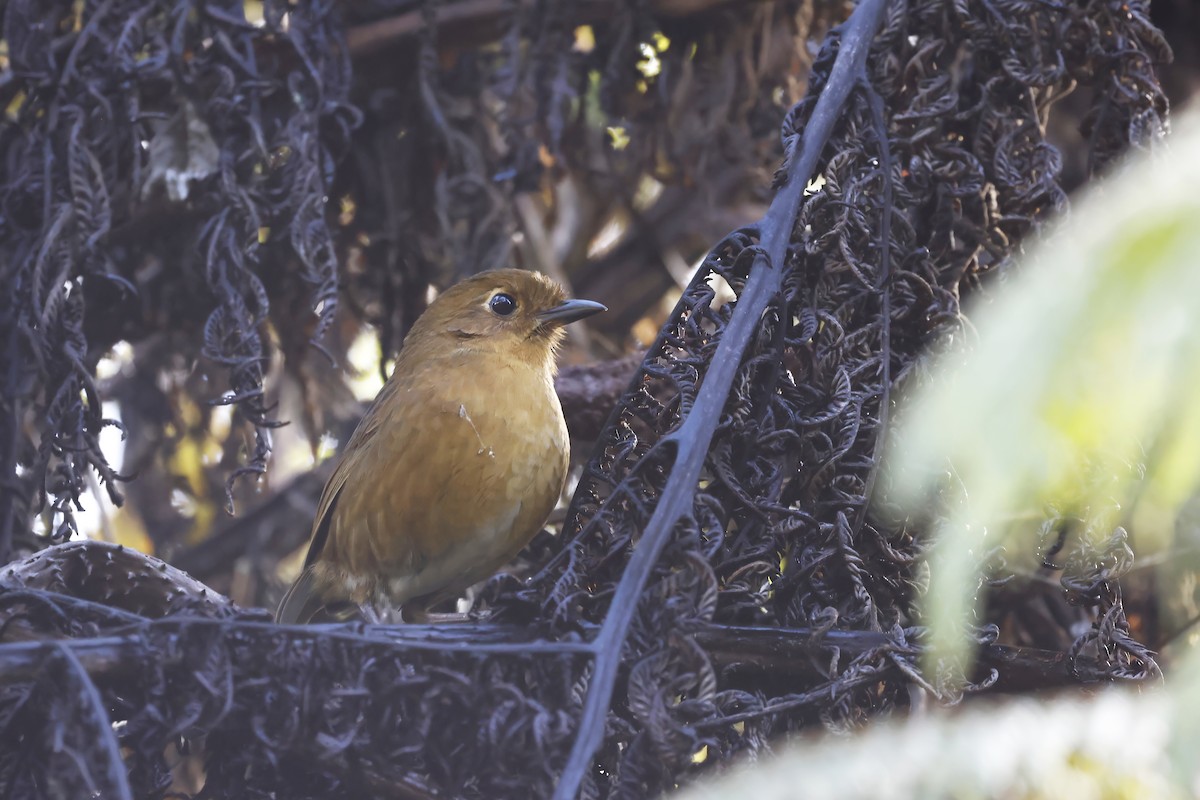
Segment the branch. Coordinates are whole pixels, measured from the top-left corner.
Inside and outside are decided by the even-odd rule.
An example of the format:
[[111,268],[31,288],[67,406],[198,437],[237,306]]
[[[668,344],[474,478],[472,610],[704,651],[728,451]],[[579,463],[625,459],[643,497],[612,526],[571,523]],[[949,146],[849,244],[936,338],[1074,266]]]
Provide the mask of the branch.
[[594,654],[594,644],[576,641],[556,641],[541,639],[535,630],[516,626],[477,626],[464,624],[462,632],[453,630],[459,625],[421,626],[408,624],[386,625],[364,625],[360,623],[284,626],[251,620],[201,618],[186,616],[140,621],[137,630],[117,635],[70,639],[53,639],[0,643],[0,686],[34,680],[43,669],[46,657],[63,648],[70,651],[89,675],[103,677],[129,676],[144,667],[143,660],[148,657],[162,666],[180,664],[185,659],[186,648],[172,645],[154,646],[146,634],[155,631],[162,632],[169,642],[195,630],[217,628],[228,636],[251,634],[257,637],[282,633],[293,643],[317,639],[334,640],[360,645],[387,647],[396,651],[482,654],[530,657],[539,656],[578,656]]
[[[516,11],[525,11],[534,7],[533,0],[463,0],[456,2],[437,4],[435,15],[437,29],[449,38],[479,43],[500,37],[502,23]],[[425,27],[420,4],[414,1],[412,10],[390,17],[350,27],[346,33],[349,53],[356,58],[372,55],[418,34]],[[660,17],[675,18],[688,16],[731,4],[733,0],[652,0],[651,13]],[[578,20],[596,22],[611,18],[619,4],[614,0],[579,0]]]
[[[52,684],[55,691],[76,693],[76,701],[84,713],[72,720],[77,729],[64,735],[86,741],[87,745],[98,751],[103,759],[102,772],[98,777],[102,778],[95,796],[111,797],[115,800],[133,800],[127,769],[122,757],[120,743],[109,719],[109,711],[97,687],[70,648],[59,642],[56,646],[58,663],[42,663],[42,667],[62,669],[62,675]],[[76,759],[81,755],[70,746],[59,741],[57,746]],[[55,720],[47,720],[48,725],[54,724]],[[65,736],[59,732],[56,738]]]
[[[13,396],[5,407],[0,409],[0,564],[8,562],[11,554],[14,531],[18,516],[16,501],[22,490],[17,471],[18,460],[17,453],[19,426],[22,410]],[[0,328],[3,332],[4,346],[0,361],[4,366],[4,379],[11,392],[19,384],[21,365],[17,316],[8,308],[4,308],[0,317]],[[13,302],[10,298],[7,303]]]
[[584,365],[563,367],[556,378],[555,388],[562,406],[569,433],[573,440],[594,441],[599,438],[606,420],[637,370],[645,353],[639,351],[619,358]]
[[[291,641],[325,638],[404,651],[488,653],[531,657],[590,656],[596,652],[596,643],[544,640],[534,627],[480,623],[432,625],[364,625],[356,623],[301,626],[281,626],[252,620],[178,617],[159,620],[125,619],[123,634],[80,638],[0,643],[0,686],[34,681],[44,667],[46,658],[67,649],[91,678],[129,677],[144,667],[147,656],[162,666],[181,665],[188,650],[181,646],[153,647],[147,633],[158,629],[170,639],[181,636],[184,630],[218,627],[229,636],[246,634],[258,637],[283,632]],[[812,677],[810,664],[825,660],[833,648],[850,657],[893,644],[884,632],[822,630],[807,628],[763,628],[709,624],[694,630],[694,638],[717,666],[753,670],[777,680]],[[1072,661],[1065,652],[988,643],[979,650],[980,668],[1000,671],[996,687],[1002,691],[1039,690],[1108,680],[1109,672],[1093,658],[1082,657]],[[39,600],[73,606],[89,602],[41,591]]]
[[[0,685],[10,685],[34,681],[44,671],[47,658],[66,651],[85,673],[93,678],[123,675],[142,666],[139,661],[145,654],[146,642],[135,634],[75,640],[60,640],[0,643]],[[184,656],[176,652],[163,664],[176,663]]]
[[798,152],[792,152],[784,181],[758,228],[760,243],[743,290],[708,369],[694,405],[677,429],[662,440],[675,446],[674,465],[659,502],[626,567],[596,641],[599,650],[577,734],[569,758],[554,795],[557,800],[569,800],[576,797],[602,740],[624,646],[639,600],[661,552],[675,526],[690,509],[714,429],[712,421],[720,416],[746,347],[771,299],[779,293],[784,272],[784,261],[805,188],[815,172],[821,154],[855,85],[860,82],[872,39],[883,21],[885,0],[862,0],[844,26],[836,60],[804,133]]
[[[885,633],[872,631],[821,631],[805,628],[765,628],[711,624],[695,631],[695,639],[718,667],[752,669],[775,678],[811,678],[813,670],[809,667],[815,656],[826,655],[833,647],[850,657],[890,645],[892,641]],[[997,670],[996,690],[1010,692],[1046,689],[1109,681],[1111,672],[1092,658],[1078,658],[1073,662],[1066,652],[990,643],[980,648],[977,667],[980,671]]]
[[688,187],[668,187],[650,209],[639,212],[629,202],[630,223],[622,240],[606,253],[590,260],[579,271],[572,284],[578,295],[604,303],[611,310],[595,319],[595,329],[616,338],[626,335],[631,327],[658,303],[668,290],[678,286],[664,260],[664,253],[673,248],[681,248],[689,260],[709,244],[711,232],[740,228],[759,219],[763,213],[762,204],[747,202],[731,207],[719,207],[713,198],[727,197],[738,188],[757,180],[738,170],[727,169],[705,179],[704,190]]

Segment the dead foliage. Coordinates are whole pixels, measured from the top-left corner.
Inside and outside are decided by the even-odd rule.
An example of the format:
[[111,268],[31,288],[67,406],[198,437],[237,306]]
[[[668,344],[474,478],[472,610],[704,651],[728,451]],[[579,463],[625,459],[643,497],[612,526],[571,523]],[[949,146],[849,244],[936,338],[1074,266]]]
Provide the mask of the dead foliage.
[[[602,429],[560,536],[538,541],[530,579],[494,578],[468,626],[282,629],[209,597],[177,605],[137,598],[147,565],[95,547],[11,573],[1,594],[0,781],[16,796],[195,797],[648,797],[809,725],[852,726],[909,704],[915,690],[947,703],[1040,664],[1045,685],[1070,679],[1139,680],[1158,673],[1150,651],[1129,632],[1119,580],[1133,565],[1121,530],[1096,552],[1065,533],[1071,520],[1045,525],[1047,560],[1063,555],[1063,583],[1043,598],[1053,622],[1046,653],[1005,658],[994,623],[1024,612],[996,602],[971,630],[991,655],[977,676],[948,663],[930,675],[919,667],[923,524],[887,525],[869,504],[895,393],[921,377],[928,343],[961,327],[960,300],[1003,271],[1030,231],[1066,204],[1060,148],[1049,138],[1066,95],[1076,92],[1087,175],[1161,136],[1167,108],[1154,71],[1170,55],[1143,2],[866,0],[822,42],[802,97],[795,79],[808,60],[801,41],[833,10],[802,3],[698,4],[682,17],[647,0],[595,3],[511,2],[464,24],[450,2],[263,3],[263,24],[245,23],[238,3],[120,0],[85,5],[9,0],[3,15],[10,62],[0,93],[10,113],[0,127],[6,170],[0,192],[0,261],[9,291],[0,302],[4,464],[20,465],[19,479],[0,486],[0,550],[7,552],[41,502],[51,504],[53,537],[65,538],[89,468],[116,494],[116,475],[96,445],[104,421],[94,364],[118,338],[138,342],[132,386],[149,412],[126,419],[164,431],[174,393],[237,407],[218,470],[229,478],[264,472],[273,417],[262,385],[268,356],[284,353],[288,375],[309,390],[312,430],[322,430],[321,366],[305,355],[313,341],[339,358],[361,322],[377,325],[388,353],[421,307],[428,282],[513,261],[561,270],[580,292],[640,316],[660,298],[663,270],[609,263],[605,275],[585,272],[601,258],[580,249],[514,249],[514,231],[535,242],[537,214],[520,216],[521,198],[598,188],[569,241],[585,241],[619,208],[639,243],[697,213],[681,194],[714,193],[722,210],[761,208],[770,182],[763,166],[781,160],[770,205],[711,248]],[[661,224],[643,226],[634,180],[651,173],[664,183]],[[581,288],[610,274],[646,281],[622,304]],[[639,69],[657,32],[670,39],[654,77]],[[203,759],[203,789],[171,771],[187,756]],[[998,552],[988,555],[991,585],[1010,573]],[[162,381],[201,355],[213,366]],[[394,19],[416,21],[369,47]],[[583,23],[594,23],[590,50],[575,39]]]

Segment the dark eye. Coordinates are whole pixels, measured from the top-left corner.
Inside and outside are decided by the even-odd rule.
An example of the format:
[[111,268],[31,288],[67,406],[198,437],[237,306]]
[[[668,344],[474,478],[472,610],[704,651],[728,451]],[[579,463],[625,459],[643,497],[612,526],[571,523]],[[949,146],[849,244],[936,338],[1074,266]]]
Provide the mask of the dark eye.
[[509,316],[517,309],[517,301],[511,295],[504,293],[498,293],[489,300],[489,308],[498,315],[503,316]]

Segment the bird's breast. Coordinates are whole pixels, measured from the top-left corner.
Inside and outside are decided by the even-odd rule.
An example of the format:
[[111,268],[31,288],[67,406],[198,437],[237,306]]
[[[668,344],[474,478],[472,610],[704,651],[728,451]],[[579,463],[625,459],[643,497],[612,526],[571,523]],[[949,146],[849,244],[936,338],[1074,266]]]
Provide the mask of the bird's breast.
[[346,482],[334,522],[343,562],[351,573],[381,573],[395,602],[454,586],[462,588],[486,577],[514,555],[541,526],[560,496],[569,458],[569,440],[562,412],[549,375],[517,365],[493,365],[488,369],[453,369],[398,389],[376,433],[356,457],[355,475]]

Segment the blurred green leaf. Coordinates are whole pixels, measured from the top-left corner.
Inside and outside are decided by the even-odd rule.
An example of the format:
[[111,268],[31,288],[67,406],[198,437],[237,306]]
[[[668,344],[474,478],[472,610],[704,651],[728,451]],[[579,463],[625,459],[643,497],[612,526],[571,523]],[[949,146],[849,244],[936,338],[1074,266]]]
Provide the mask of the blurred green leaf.
[[[689,800],[743,797],[767,800],[801,797],[811,800],[1006,800],[1017,797],[1026,800],[1173,800],[1193,796],[1178,783],[1172,784],[1166,755],[1173,716],[1171,698],[1167,693],[1109,690],[1091,698],[1061,697],[1051,700],[1028,698],[978,704],[957,715],[938,713],[879,725],[851,737],[828,735],[807,739],[767,762],[751,764],[691,788],[680,797]],[[1182,762],[1179,776],[1187,786],[1197,778],[1195,758]]]
[[1167,148],[1129,159],[1115,174],[1091,187],[1069,216],[1052,227],[1015,271],[966,312],[978,337],[968,344],[960,335],[947,342],[932,378],[905,399],[886,459],[888,498],[915,515],[933,501],[940,511],[922,518],[939,520],[926,605],[936,654],[965,656],[959,627],[974,601],[980,555],[1000,543],[1011,553],[1033,555],[1037,525],[1010,522],[1021,511],[1054,509],[1087,521],[1085,536],[1110,537],[1116,525],[1129,525],[1139,557],[1170,545],[1181,507],[1195,494],[1200,473],[1200,179],[1200,115],[1184,116]]

